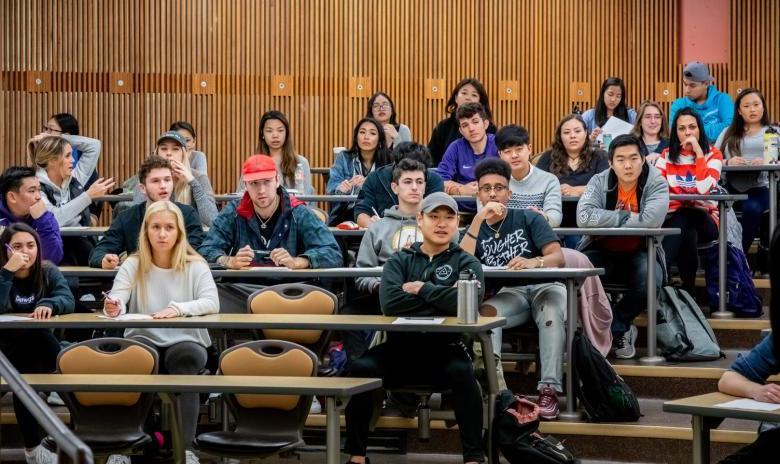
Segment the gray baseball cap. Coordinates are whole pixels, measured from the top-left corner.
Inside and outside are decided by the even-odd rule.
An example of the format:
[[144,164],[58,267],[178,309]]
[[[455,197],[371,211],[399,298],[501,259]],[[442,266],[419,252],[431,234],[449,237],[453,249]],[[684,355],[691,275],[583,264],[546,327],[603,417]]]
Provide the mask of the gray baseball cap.
[[421,208],[423,213],[427,214],[432,212],[439,207],[444,206],[452,210],[453,212],[458,213],[458,206],[456,201],[449,195],[443,192],[434,192],[423,199]]
[[686,65],[683,70],[683,77],[686,79],[697,82],[707,82],[713,80],[713,78],[710,74],[707,64],[703,63],[700,61],[694,61],[687,64]]

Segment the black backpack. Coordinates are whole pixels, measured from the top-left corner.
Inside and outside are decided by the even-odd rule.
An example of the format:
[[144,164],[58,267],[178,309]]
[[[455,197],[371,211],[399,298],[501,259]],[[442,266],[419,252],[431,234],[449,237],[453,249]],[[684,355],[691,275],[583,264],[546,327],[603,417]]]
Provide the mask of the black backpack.
[[577,392],[577,396],[584,406],[589,417],[592,422],[628,422],[637,421],[641,415],[639,404],[636,397],[630,388],[616,372],[600,352],[594,348],[581,329],[577,329],[574,336],[572,357],[574,377],[574,387]]
[[493,434],[494,444],[494,450],[497,448],[510,464],[575,464],[579,463],[560,441],[551,436],[543,436],[538,432],[539,418],[521,424],[511,409],[517,409],[520,398],[515,396],[510,390],[501,391],[496,400]]

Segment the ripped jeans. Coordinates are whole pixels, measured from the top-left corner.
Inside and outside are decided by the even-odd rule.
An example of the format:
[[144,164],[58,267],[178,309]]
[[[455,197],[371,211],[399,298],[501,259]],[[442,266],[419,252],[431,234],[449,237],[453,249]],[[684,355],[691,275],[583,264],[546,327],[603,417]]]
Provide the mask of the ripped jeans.
[[[493,297],[483,303],[483,307],[488,306],[494,308],[497,316],[506,317],[506,329],[525,324],[532,316],[539,332],[539,343],[541,367],[541,378],[538,385],[539,390],[547,383],[558,392],[562,392],[563,355],[565,350],[567,309],[566,288],[562,283],[554,282],[512,287],[504,287]],[[492,340],[495,353],[500,356],[502,340],[502,328],[493,329]]]

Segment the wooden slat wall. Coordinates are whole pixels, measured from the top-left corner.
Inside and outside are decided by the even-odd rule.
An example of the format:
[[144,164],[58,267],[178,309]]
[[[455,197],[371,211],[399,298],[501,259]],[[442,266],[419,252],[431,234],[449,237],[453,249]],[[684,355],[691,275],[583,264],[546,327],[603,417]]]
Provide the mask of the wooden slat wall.
[[[410,126],[415,138],[426,143],[433,127],[444,115],[445,100],[425,98],[427,79],[443,79],[447,94],[460,77],[476,76],[486,83],[497,124],[521,123],[530,128],[535,149],[540,152],[549,144],[556,121],[572,109],[571,82],[583,82],[592,100],[578,103],[583,110],[594,102],[602,79],[611,75],[622,76],[628,84],[628,102],[635,107],[642,99],[656,99],[656,83],[677,83],[682,64],[678,60],[678,2],[670,0],[240,0],[7,0],[0,3],[0,146],[3,151],[0,167],[23,162],[25,143],[54,112],[69,111],[78,116],[84,132],[105,142],[100,172],[123,180],[133,173],[152,147],[156,136],[177,118],[191,121],[198,131],[198,145],[206,153],[216,191],[232,190],[242,159],[254,151],[261,112],[275,107],[289,115],[298,152],[308,155],[312,166],[329,166],[332,161],[331,147],[349,145],[353,123],[364,113],[367,97],[354,96],[351,79],[362,78],[368,92],[384,90],[394,97],[400,120]],[[732,0],[731,62],[714,66],[721,90],[732,80],[744,80],[765,90],[774,118],[780,108],[780,88],[778,84],[780,15],[776,0]],[[112,73],[127,73],[132,79],[131,93],[111,93]],[[272,96],[273,77],[288,79],[289,96]],[[29,92],[37,71],[47,92]],[[504,93],[503,81],[516,84],[516,99]],[[206,94],[196,94],[198,76],[207,82]]]

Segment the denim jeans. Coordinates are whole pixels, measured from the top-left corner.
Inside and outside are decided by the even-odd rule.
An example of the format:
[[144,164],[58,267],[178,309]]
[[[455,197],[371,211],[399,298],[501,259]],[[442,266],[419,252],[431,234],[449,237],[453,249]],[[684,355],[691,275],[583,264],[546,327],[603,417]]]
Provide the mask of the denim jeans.
[[[506,317],[506,328],[516,327],[526,323],[532,316],[539,332],[539,344],[541,367],[541,378],[538,385],[539,390],[547,383],[558,392],[562,392],[562,364],[566,338],[566,322],[567,312],[566,289],[563,284],[556,282],[513,287],[504,287],[493,297],[483,303],[483,307],[490,306],[496,310],[496,316]],[[498,328],[492,331],[492,341],[495,353],[500,355],[502,340],[502,329]]]
[[746,254],[759,232],[761,222],[764,211],[769,210],[769,189],[766,187],[755,187],[743,193],[748,194],[748,199],[743,201],[734,202],[734,209],[742,213],[740,221],[743,229],[742,236],[742,247]]
[[[618,303],[612,305],[613,317],[611,328],[613,339],[617,339],[628,330],[635,317],[647,308],[647,250],[638,250],[630,254],[597,249],[591,249],[584,252],[596,268],[603,267],[606,273],[601,277],[603,284],[614,284],[625,285],[630,289]],[[663,277],[661,265],[655,260],[655,272],[656,296],[660,292]]]

